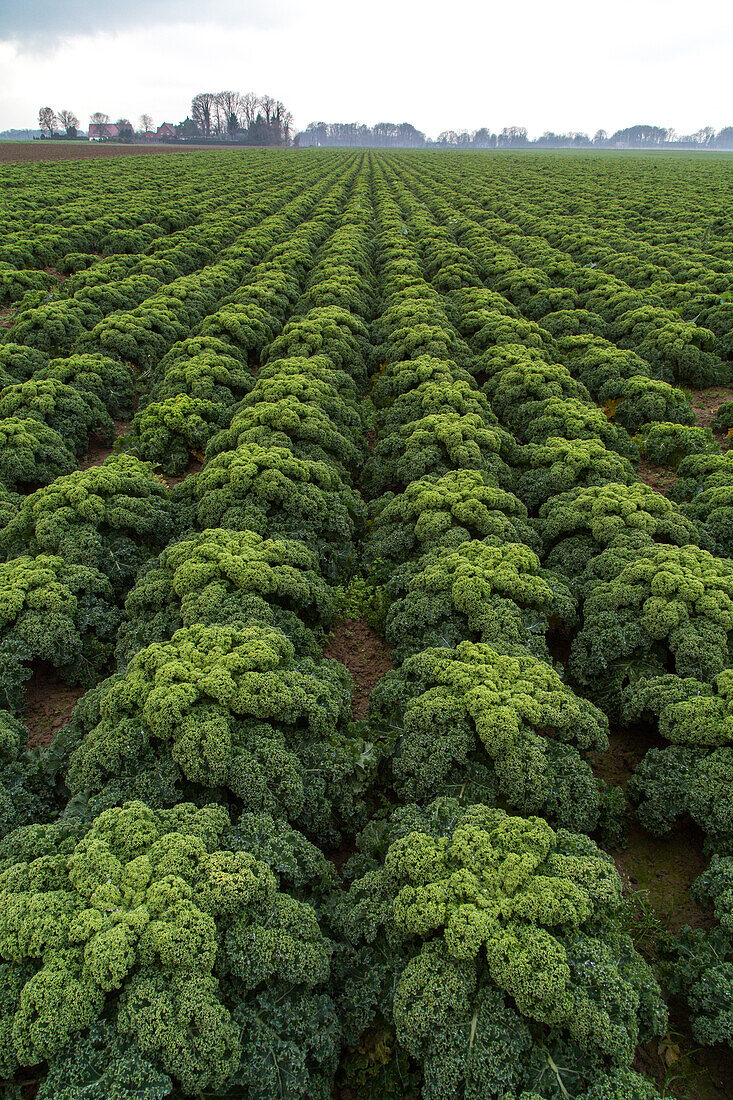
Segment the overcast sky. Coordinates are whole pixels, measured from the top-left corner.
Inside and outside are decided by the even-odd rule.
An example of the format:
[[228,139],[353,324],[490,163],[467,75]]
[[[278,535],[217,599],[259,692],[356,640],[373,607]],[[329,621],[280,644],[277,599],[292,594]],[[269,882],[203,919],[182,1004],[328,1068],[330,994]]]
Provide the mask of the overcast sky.
[[74,109],[85,128],[92,110],[136,121],[144,111],[159,121],[177,122],[187,115],[193,93],[226,89],[267,93],[285,101],[300,129],[310,121],[409,121],[432,137],[442,130],[525,125],[533,136],[547,130],[612,130],[639,122],[675,127],[679,133],[733,124],[733,4],[717,0],[616,0],[601,5],[590,0],[531,0],[497,4],[489,0],[371,0],[367,4],[338,0],[56,0],[0,0],[0,128],[35,127],[41,105]]

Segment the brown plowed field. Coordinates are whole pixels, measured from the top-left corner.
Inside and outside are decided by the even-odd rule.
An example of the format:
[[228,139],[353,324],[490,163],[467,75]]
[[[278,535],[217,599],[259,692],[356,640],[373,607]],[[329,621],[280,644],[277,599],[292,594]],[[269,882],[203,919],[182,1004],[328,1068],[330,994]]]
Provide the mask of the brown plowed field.
[[186,149],[203,148],[199,146],[170,144],[123,144],[88,142],[43,141],[38,140],[23,142],[0,141],[0,163],[25,163],[39,161],[56,161],[132,155],[146,155],[179,152]]

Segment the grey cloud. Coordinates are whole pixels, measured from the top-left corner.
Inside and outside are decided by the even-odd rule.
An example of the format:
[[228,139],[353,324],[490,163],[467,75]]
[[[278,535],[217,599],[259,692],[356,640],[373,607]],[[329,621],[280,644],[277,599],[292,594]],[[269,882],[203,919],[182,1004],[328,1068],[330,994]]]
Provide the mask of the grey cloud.
[[0,0],[0,40],[12,41],[21,48],[50,50],[69,38],[101,32],[112,32],[135,29],[162,24],[217,24],[231,28],[264,28],[278,26],[281,22],[289,0],[267,0],[92,0]]

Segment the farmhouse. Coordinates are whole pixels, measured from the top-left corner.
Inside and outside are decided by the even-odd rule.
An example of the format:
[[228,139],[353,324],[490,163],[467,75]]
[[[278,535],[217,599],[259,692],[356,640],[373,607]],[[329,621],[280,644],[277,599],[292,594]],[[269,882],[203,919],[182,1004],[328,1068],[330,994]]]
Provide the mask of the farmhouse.
[[116,124],[110,123],[94,123],[89,125],[88,138],[90,141],[111,139],[119,136],[119,128]]
[[158,138],[171,138],[175,137],[175,125],[168,123],[162,123],[157,129],[156,134]]

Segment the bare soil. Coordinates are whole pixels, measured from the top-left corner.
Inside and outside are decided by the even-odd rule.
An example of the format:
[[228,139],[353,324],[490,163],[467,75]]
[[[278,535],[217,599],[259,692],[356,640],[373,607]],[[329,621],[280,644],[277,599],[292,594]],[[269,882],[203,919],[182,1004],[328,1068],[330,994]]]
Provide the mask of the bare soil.
[[134,155],[139,156],[180,152],[192,149],[202,149],[202,146],[170,144],[122,144],[89,142],[39,141],[18,142],[0,141],[0,163],[25,163],[42,161],[55,162],[71,160],[108,158]]
[[355,685],[353,705],[354,717],[360,719],[366,716],[370,694],[375,684],[392,666],[389,645],[363,620],[346,619],[337,623],[323,651],[325,657],[333,658],[344,664],[354,677]]
[[[348,668],[354,679],[353,715],[356,720],[366,718],[370,694],[375,684],[392,666],[389,645],[363,620],[344,619],[336,624],[323,650],[324,657],[338,660]],[[338,848],[326,853],[340,874],[344,864],[356,850],[352,841],[347,839]],[[338,1094],[344,1100],[348,1094],[343,1092]]]
[[[692,406],[695,417],[696,425],[700,427],[711,427],[711,422],[720,406],[725,403],[733,400],[733,387],[716,386],[691,391]],[[728,449],[731,442],[725,433],[714,432],[723,449]]]
[[677,479],[676,474],[668,468],[652,464],[641,458],[638,470],[639,476],[645,483],[665,496]]
[[66,281],[70,276],[70,274],[61,273],[54,266],[49,266],[42,269],[46,274],[50,275],[56,279],[60,282]]
[[162,480],[165,482],[169,489],[171,489],[185,480],[188,476],[198,472],[203,468],[203,462],[195,458],[192,458],[186,471],[182,474],[171,476],[165,475],[161,475]]
[[[109,445],[93,439],[84,455],[80,457],[79,466],[80,469],[87,469],[94,466],[101,465],[111,454],[115,453],[114,449],[114,445]],[[129,433],[131,425],[131,421],[119,420],[114,422],[115,428],[115,441],[121,437]]]
[[76,686],[71,687],[61,680],[54,668],[40,663],[34,670],[33,678],[27,684],[27,706],[21,717],[24,724],[29,728],[29,747],[43,747],[50,744],[56,732],[67,724],[78,701],[87,689]]

